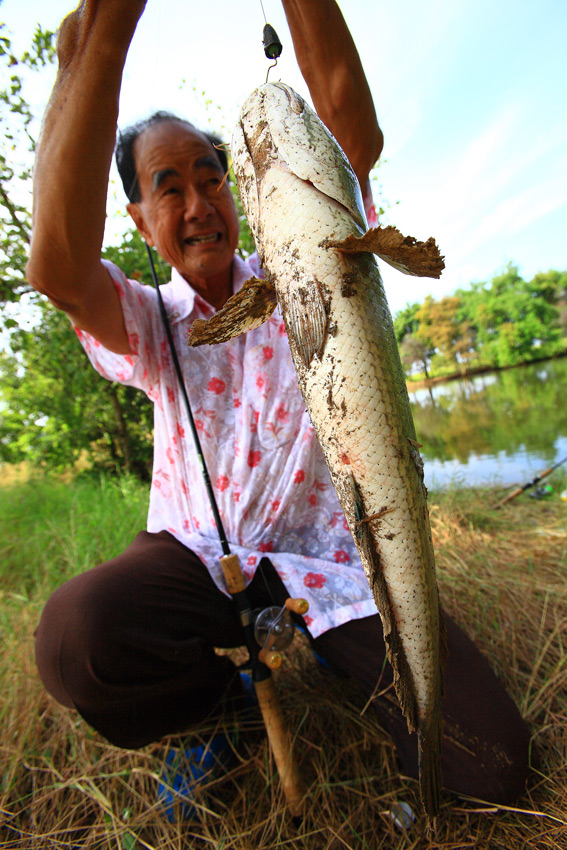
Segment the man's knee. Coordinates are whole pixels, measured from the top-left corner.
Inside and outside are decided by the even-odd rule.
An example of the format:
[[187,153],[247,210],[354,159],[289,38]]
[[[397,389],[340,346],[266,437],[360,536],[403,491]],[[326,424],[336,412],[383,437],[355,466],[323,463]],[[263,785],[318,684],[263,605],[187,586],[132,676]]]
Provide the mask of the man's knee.
[[95,570],[70,580],[56,590],[46,603],[35,635],[35,652],[38,671],[46,689],[57,701],[68,707],[75,707],[81,700],[92,676],[92,671],[100,667],[100,658],[112,657],[112,638],[128,610],[112,593],[102,595]]

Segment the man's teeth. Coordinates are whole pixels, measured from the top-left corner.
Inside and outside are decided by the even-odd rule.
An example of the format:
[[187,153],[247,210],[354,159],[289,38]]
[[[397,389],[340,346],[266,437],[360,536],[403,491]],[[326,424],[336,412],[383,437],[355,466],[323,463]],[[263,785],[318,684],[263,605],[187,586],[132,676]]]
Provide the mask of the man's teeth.
[[188,245],[195,244],[210,243],[218,241],[219,235],[218,233],[208,235],[192,237],[185,240]]

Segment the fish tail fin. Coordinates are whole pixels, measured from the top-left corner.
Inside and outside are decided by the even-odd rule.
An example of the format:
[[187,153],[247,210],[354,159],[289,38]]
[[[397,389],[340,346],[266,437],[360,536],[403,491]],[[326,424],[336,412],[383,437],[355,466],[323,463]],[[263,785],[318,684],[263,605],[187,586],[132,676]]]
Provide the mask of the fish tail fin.
[[442,735],[442,720],[439,711],[436,715],[436,720],[425,733],[418,732],[419,772],[420,794],[423,806],[427,816],[428,820],[435,818],[439,811],[442,782],[442,776],[440,756],[440,751]]
[[444,692],[444,673],[445,661],[447,653],[446,628],[441,608],[439,606],[439,671],[436,704],[432,712],[432,721],[426,731],[418,731],[418,749],[420,793],[423,805],[430,825],[431,819],[435,818],[439,810],[442,784],[441,751],[443,728],[443,722],[441,708],[441,703]]

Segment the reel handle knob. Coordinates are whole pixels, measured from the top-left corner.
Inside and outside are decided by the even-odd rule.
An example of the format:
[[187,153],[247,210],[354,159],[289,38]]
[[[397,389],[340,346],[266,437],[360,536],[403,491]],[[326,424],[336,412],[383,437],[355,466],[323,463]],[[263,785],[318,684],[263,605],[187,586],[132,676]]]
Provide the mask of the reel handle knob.
[[288,597],[285,602],[285,608],[290,611],[294,613],[299,615],[303,615],[307,612],[309,608],[309,604],[307,600],[302,598],[296,598]]
[[281,653],[264,649],[261,649],[258,654],[258,659],[270,669],[274,670],[281,667],[283,659]]

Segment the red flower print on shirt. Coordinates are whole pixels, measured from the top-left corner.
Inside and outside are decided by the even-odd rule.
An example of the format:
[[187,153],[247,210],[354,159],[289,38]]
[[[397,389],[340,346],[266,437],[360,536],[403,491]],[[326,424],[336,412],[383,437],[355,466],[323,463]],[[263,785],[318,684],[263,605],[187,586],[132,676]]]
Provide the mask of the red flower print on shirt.
[[173,403],[175,399],[175,395],[174,390],[170,387],[168,385],[167,390],[168,402]]
[[350,557],[346,551],[342,550],[339,550],[334,552],[333,556],[336,563],[347,563],[351,561]]
[[178,435],[182,438],[184,438],[186,432],[178,420],[176,424],[176,428]]
[[314,507],[317,505],[317,498],[315,494],[310,494],[308,497],[308,501],[311,506]]
[[263,355],[266,360],[271,360],[273,357],[273,348],[269,346],[265,346],[264,348],[263,346]]
[[280,505],[280,500],[273,500],[271,503],[271,508],[273,511],[277,511],[279,509]]
[[249,555],[247,559],[247,564],[251,566],[255,566],[257,562],[257,557],[254,555]]
[[227,476],[222,475],[217,478],[216,486],[221,492],[228,488],[230,481]]
[[258,390],[262,390],[265,384],[264,376],[260,375],[259,374],[256,378],[256,386]]
[[303,483],[305,480],[305,475],[303,470],[301,469],[300,469],[295,472],[294,479],[294,483],[298,484],[299,483]]
[[304,579],[305,586],[318,589],[323,587],[326,581],[326,577],[322,574],[308,572]]
[[260,463],[261,455],[260,451],[256,451],[250,450],[248,457],[248,465],[252,468],[256,467]]
[[312,624],[313,620],[313,618],[308,615],[304,615],[303,618],[303,619],[305,623],[308,627]]
[[269,541],[265,543],[261,543],[258,547],[258,551],[263,552],[272,552],[273,550],[273,541]]
[[214,392],[215,394],[220,395],[226,389],[226,385],[224,381],[217,377],[213,377],[209,382],[207,388],[210,392]]

